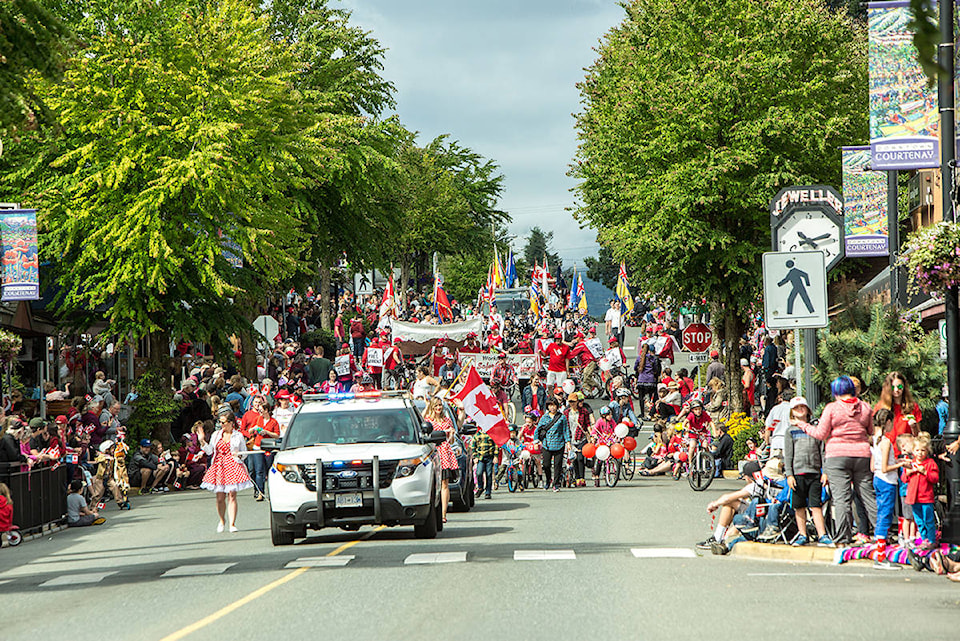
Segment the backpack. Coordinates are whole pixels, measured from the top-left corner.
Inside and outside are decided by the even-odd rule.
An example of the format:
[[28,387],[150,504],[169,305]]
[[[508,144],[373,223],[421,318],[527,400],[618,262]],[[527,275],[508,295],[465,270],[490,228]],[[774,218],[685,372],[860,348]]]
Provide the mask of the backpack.
[[659,358],[653,355],[653,373],[655,380],[659,381],[661,377],[662,371],[662,365]]

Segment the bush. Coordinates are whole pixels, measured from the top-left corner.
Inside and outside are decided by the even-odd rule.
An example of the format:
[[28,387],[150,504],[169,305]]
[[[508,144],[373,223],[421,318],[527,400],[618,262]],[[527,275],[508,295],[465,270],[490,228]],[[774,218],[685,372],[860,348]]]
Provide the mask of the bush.
[[306,348],[316,349],[318,347],[322,347],[327,358],[333,359],[337,352],[337,341],[332,331],[325,330],[321,328],[316,329],[316,330],[304,333],[300,339],[301,345]]
[[908,379],[914,397],[925,413],[929,413],[939,399],[946,374],[945,364],[939,359],[939,339],[936,332],[924,332],[914,318],[900,317],[895,310],[878,303],[870,307],[870,325],[864,329],[848,328],[837,331],[819,333],[818,350],[821,362],[814,372],[815,379],[823,389],[825,398],[829,398],[828,384],[839,375],[857,376],[862,382],[861,398],[873,405],[879,397],[884,378],[890,371],[899,371]]
[[749,417],[743,412],[733,413],[724,423],[727,427],[728,434],[730,435],[734,442],[733,454],[735,462],[745,458],[747,451],[746,440],[753,437],[760,446],[760,433],[763,426],[760,422]]
[[145,438],[165,437],[160,440],[169,439],[169,424],[182,406],[174,400],[166,375],[157,369],[150,369],[135,381],[135,388],[138,396],[133,405],[133,410],[127,422],[127,443],[136,443]]

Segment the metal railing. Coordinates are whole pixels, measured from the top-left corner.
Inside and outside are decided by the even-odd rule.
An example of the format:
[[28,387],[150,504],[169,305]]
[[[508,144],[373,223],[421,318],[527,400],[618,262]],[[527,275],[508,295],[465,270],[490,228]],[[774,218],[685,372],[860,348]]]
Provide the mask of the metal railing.
[[13,507],[13,522],[22,532],[38,531],[47,525],[62,521],[66,514],[67,478],[67,465],[60,465],[55,469],[49,466],[41,466],[25,472],[19,471],[19,466],[6,470],[0,469],[0,480],[10,488]]

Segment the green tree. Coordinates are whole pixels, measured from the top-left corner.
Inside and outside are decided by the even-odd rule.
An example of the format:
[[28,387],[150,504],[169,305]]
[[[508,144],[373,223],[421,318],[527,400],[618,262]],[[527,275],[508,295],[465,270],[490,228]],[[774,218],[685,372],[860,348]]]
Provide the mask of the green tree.
[[40,124],[53,124],[52,113],[31,85],[29,77],[34,74],[51,81],[61,77],[65,59],[73,42],[69,29],[41,2],[34,0],[6,0],[0,3],[0,129],[13,125],[30,128]]
[[615,290],[617,280],[619,273],[619,264],[616,260],[611,249],[609,247],[601,245],[597,257],[589,256],[585,258],[585,262],[587,270],[587,276],[593,280],[599,282],[610,290]]
[[535,263],[542,265],[546,255],[548,261],[548,265],[552,273],[555,273],[556,268],[562,265],[562,261],[557,253],[552,252],[553,232],[545,232],[538,226],[534,226],[530,231],[523,249],[523,256],[527,265],[531,267]]
[[[626,19],[606,35],[580,89],[585,110],[576,117],[581,144],[571,175],[579,180],[579,220],[597,229],[599,241],[643,274],[644,286],[678,300],[706,299],[716,313],[718,336],[734,345],[760,295],[760,257],[770,246],[768,203],[780,187],[792,184],[835,183],[839,180],[839,146],[866,139],[867,90],[865,29],[843,14],[830,11],[818,0],[727,0],[721,8],[702,0],[635,0],[625,4]],[[727,350],[727,383],[736,411],[741,398],[735,350]]]

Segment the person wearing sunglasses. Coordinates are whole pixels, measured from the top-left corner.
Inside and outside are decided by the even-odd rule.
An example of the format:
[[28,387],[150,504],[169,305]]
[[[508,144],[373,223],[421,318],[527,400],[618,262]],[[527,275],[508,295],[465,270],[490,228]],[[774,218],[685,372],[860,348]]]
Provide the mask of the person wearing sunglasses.
[[911,393],[909,385],[906,379],[901,373],[895,371],[888,374],[884,381],[879,400],[874,408],[875,412],[880,409],[887,409],[893,413],[893,428],[888,437],[894,444],[898,435],[905,434],[911,434],[915,436],[919,433],[919,425],[922,419],[920,407],[915,401]]

